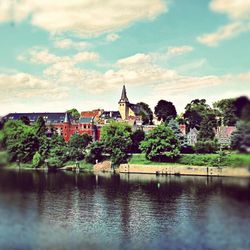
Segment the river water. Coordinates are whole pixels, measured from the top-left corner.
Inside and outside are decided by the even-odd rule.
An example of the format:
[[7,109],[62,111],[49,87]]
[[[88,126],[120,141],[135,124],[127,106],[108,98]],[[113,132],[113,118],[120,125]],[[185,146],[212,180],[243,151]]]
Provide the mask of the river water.
[[250,249],[250,179],[164,176],[144,175],[113,175],[105,174],[99,175],[79,173],[79,174],[58,172],[54,173],[48,173],[36,171],[20,171],[0,170],[0,249],[22,249],[26,250],[35,249],[144,249]]

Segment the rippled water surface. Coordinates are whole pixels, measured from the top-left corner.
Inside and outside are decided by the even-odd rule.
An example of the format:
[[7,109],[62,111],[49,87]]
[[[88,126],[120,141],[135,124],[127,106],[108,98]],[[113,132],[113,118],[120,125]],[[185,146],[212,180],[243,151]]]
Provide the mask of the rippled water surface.
[[61,172],[49,173],[30,171],[14,171],[0,170],[0,249],[115,249],[250,249],[250,183],[249,179],[162,176],[158,177],[151,175],[101,175],[65,173]]

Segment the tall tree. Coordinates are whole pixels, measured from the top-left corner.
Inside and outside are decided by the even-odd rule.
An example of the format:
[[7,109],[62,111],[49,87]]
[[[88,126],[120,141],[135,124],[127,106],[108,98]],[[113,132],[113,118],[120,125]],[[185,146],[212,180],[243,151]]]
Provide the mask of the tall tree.
[[140,146],[140,142],[144,140],[145,136],[145,132],[142,130],[138,130],[134,131],[131,135],[132,144],[131,145],[131,153],[140,153],[141,151],[139,147]]
[[204,116],[202,122],[201,120],[200,129],[198,135],[198,141],[204,141],[213,140],[215,136],[215,132],[214,129],[216,126],[216,121],[215,114],[211,113],[209,113]]
[[176,118],[177,114],[176,109],[172,102],[171,102],[164,100],[160,100],[156,106],[155,107],[155,112],[154,112],[159,121],[162,121],[167,123],[172,119]]
[[30,121],[28,117],[26,116],[22,116],[18,119],[20,120],[26,125],[30,125]]
[[178,157],[180,153],[180,148],[179,143],[173,132],[169,127],[164,124],[159,126],[158,126],[152,130],[146,135],[144,140],[141,143],[140,147],[142,151],[146,154],[146,158],[150,160],[159,161],[171,161]]
[[214,103],[213,106],[213,107],[219,111],[219,115],[222,119],[222,122],[221,120],[220,125],[231,126],[235,126],[235,125],[238,120],[236,113],[237,109],[236,111],[235,100],[237,99],[231,98],[229,99],[223,99]]
[[123,163],[127,161],[129,156],[129,151],[131,143],[132,143],[131,138],[131,127],[125,123],[121,123],[112,121],[109,125],[104,126],[102,129],[102,135],[101,139],[105,146],[105,151],[110,155],[113,166],[117,166],[121,163]]
[[[185,118],[188,128],[188,129],[196,127],[198,129],[200,129],[200,126],[203,119],[205,117],[209,114],[214,113],[215,115],[215,111],[207,104],[205,99],[194,99],[196,100],[192,100],[191,103],[187,104],[185,108],[184,118]],[[216,119],[214,115],[213,122],[216,126]]]
[[44,135],[47,129],[46,128],[45,122],[43,118],[44,117],[39,116],[35,123],[33,125],[34,131],[35,129],[35,134],[39,137]]
[[152,124],[153,117],[153,113],[148,104],[147,104],[143,102],[139,102],[141,103],[137,103],[137,106],[141,107],[140,108],[140,115],[142,116],[142,120],[144,125],[148,124]]
[[242,96],[238,98],[235,100],[236,111],[236,115],[240,118],[239,119],[246,121],[250,121],[250,102],[249,98],[245,96]]
[[72,109],[65,111],[68,113],[69,113],[72,118],[76,121],[78,121],[80,117],[80,113],[79,112],[76,108],[72,108]]

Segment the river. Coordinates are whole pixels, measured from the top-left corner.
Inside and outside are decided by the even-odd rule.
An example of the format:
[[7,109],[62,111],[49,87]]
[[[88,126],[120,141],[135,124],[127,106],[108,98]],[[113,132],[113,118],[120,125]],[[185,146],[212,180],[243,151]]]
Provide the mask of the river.
[[11,249],[25,250],[34,249],[133,249],[215,249],[250,249],[250,179],[208,177],[201,177],[138,175],[118,175],[104,174],[98,175],[82,173],[77,174],[60,172],[49,173],[34,171],[0,170],[0,250]]

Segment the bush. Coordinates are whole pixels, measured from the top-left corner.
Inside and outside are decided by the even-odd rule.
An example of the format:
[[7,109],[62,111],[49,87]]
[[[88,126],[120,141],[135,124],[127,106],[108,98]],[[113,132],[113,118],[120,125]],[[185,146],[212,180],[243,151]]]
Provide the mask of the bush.
[[54,158],[50,158],[47,160],[48,168],[50,169],[54,169],[61,168],[63,165],[63,161],[58,157],[52,157]]
[[187,165],[206,166],[220,166],[222,162],[221,163],[221,158],[219,154],[191,154],[187,155],[181,155],[179,159],[178,158],[178,163]]
[[2,152],[0,152],[0,167],[5,166],[8,164],[8,153],[4,151]]
[[215,153],[218,149],[218,143],[215,141],[198,141],[195,145],[195,152],[198,153],[208,153],[206,154]]
[[36,168],[40,166],[42,162],[42,158],[40,154],[38,153],[40,152],[36,152],[33,157],[32,162],[33,167]]

